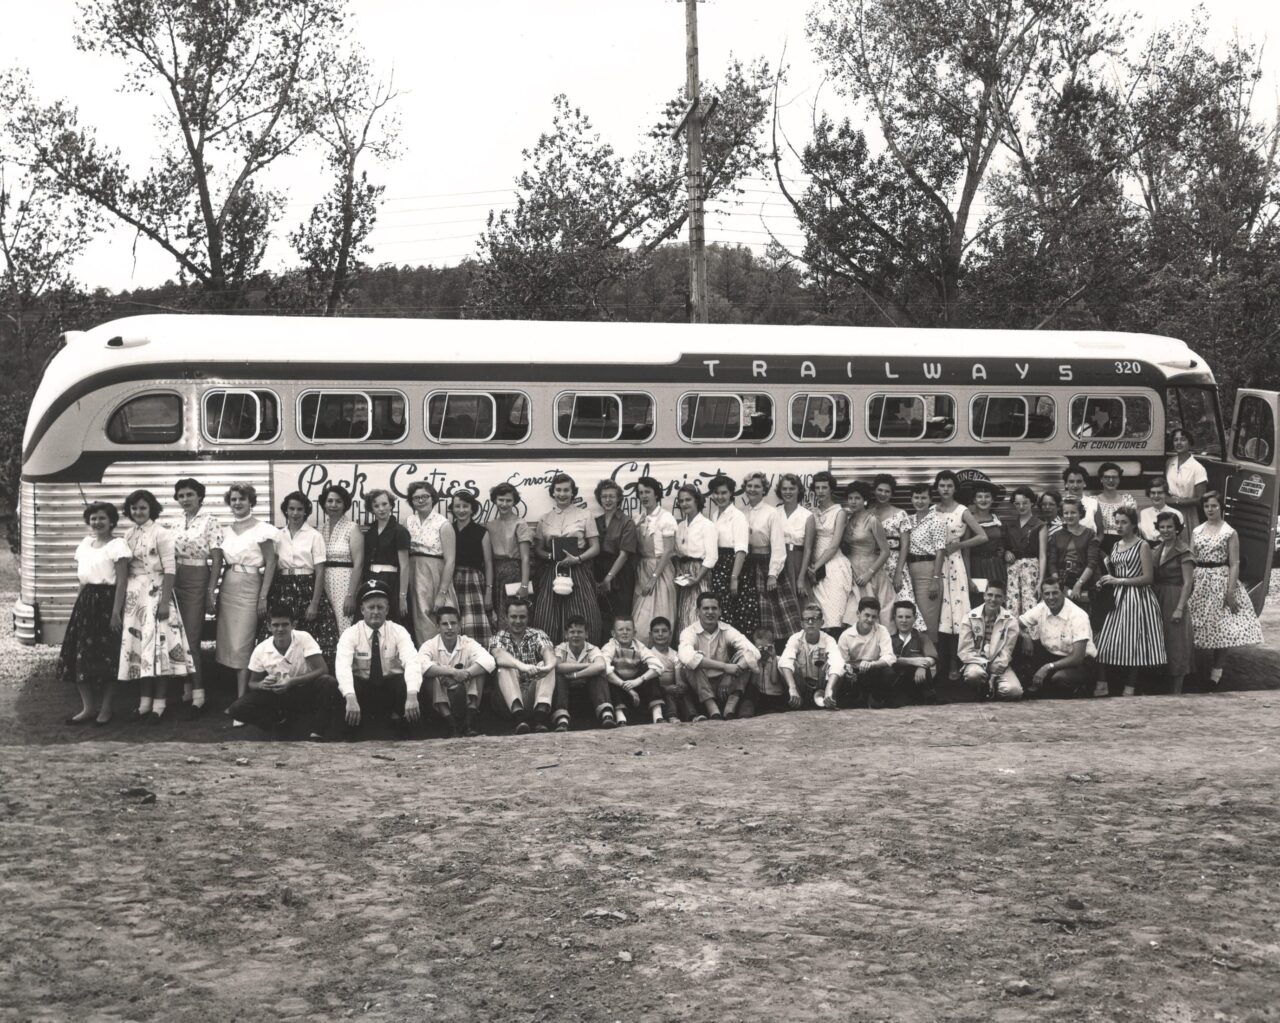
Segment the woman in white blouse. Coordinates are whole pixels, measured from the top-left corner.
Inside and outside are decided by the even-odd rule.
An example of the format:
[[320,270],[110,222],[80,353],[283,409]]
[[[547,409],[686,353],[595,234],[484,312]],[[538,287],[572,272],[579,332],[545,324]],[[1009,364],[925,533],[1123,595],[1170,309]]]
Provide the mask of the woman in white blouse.
[[58,677],[75,682],[82,701],[82,711],[66,719],[66,724],[77,725],[92,721],[103,726],[110,722],[122,639],[122,618],[126,595],[129,564],[132,554],[123,540],[112,535],[118,520],[118,510],[110,502],[92,502],[84,508],[83,518],[90,531],[74,552],[80,589],[65,632],[59,660]]
[[764,498],[769,488],[769,478],[762,472],[753,472],[743,480],[743,489],[747,504],[743,512],[748,524],[748,558],[747,571],[751,576],[751,584],[757,595],[753,614],[736,627],[752,638],[758,629],[767,629],[775,640],[785,640],[800,629],[800,603],[790,575],[786,572],[787,556],[783,519],[778,508],[765,502]]
[[188,477],[177,480],[174,489],[174,499],[183,512],[183,521],[169,527],[173,537],[176,558],[175,597],[191,649],[195,671],[184,683],[183,702],[190,705],[197,714],[204,706],[205,698],[201,660],[201,647],[207,610],[214,602],[214,581],[220,572],[221,562],[220,544],[222,532],[220,524],[209,512],[203,510],[206,488],[199,480]]
[[231,525],[224,530],[221,547],[224,570],[218,595],[216,655],[217,662],[237,672],[237,698],[244,696],[248,686],[248,663],[256,641],[259,620],[266,617],[268,592],[275,573],[275,528],[255,516],[256,489],[248,484],[233,484],[223,497],[233,517]]
[[706,590],[716,593],[722,610],[721,621],[742,630],[742,622],[752,620],[756,614],[757,596],[753,582],[753,574],[745,571],[748,548],[748,528],[745,516],[734,504],[735,482],[727,476],[719,475],[710,480],[708,488],[711,501],[706,513],[716,527],[718,555],[716,563],[708,578]]
[[815,474],[811,484],[814,497],[815,540],[813,560],[808,572],[812,595],[823,611],[823,628],[837,636],[845,628],[842,620],[852,583],[852,572],[850,564],[840,547],[847,523],[846,513],[837,500],[837,482],[830,472],[824,470]]
[[672,621],[676,615],[676,595],[674,557],[677,526],[674,516],[662,507],[663,486],[654,477],[644,476],[636,481],[635,490],[640,507],[634,519],[639,537],[639,561],[634,587],[632,616],[637,636],[644,645],[649,643],[650,622],[658,616]]
[[139,680],[140,698],[136,718],[157,723],[164,717],[167,707],[167,687],[169,678],[190,676],[194,671],[194,663],[181,618],[173,599],[176,559],[172,535],[156,523],[162,506],[148,490],[136,490],[125,499],[125,509],[133,523],[123,538],[131,553],[122,622],[123,630],[117,677],[121,680]]
[[[325,587],[327,548],[324,536],[308,522],[313,510],[312,502],[301,492],[296,491],[286,495],[279,506],[286,522],[274,534],[276,569],[267,597],[269,607],[287,606],[292,613],[297,628],[311,635],[321,650],[327,665],[333,665],[339,635],[335,618]],[[269,638],[269,622],[265,615],[258,623],[258,642]]]
[[1194,439],[1192,433],[1183,427],[1172,431],[1170,441],[1175,453],[1167,462],[1166,477],[1169,504],[1182,515],[1189,536],[1201,521],[1200,501],[1208,489],[1208,475],[1203,465],[1192,454]]
[[813,558],[816,533],[816,526],[813,513],[801,503],[805,494],[805,486],[799,476],[793,473],[784,473],[777,478],[774,491],[780,503],[778,507],[783,526],[783,534],[788,556],[784,569],[794,588],[802,608],[810,593],[808,570]]
[[681,514],[676,533],[676,560],[677,604],[674,635],[679,636],[683,629],[697,621],[696,596],[705,588],[704,577],[716,566],[718,557],[718,540],[716,526],[703,513],[705,499],[700,491],[692,485],[684,485],[676,491],[675,505]]

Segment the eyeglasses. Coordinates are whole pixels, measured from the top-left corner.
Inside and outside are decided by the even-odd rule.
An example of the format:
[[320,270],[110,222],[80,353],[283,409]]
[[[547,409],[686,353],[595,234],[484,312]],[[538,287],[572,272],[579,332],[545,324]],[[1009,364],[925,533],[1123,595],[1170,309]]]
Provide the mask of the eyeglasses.
[[822,618],[806,617],[808,618],[802,618],[802,624],[821,624]]
[[415,502],[431,500],[431,495],[426,493],[418,492],[413,495],[412,500]]

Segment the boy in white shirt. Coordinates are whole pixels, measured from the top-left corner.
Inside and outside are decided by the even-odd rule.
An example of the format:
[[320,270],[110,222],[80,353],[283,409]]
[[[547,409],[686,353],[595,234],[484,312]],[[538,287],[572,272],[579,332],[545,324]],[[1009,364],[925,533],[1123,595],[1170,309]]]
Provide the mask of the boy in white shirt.
[[[859,601],[856,623],[844,631],[839,638],[837,646],[845,662],[845,684],[850,692],[851,704],[865,702],[870,709],[878,709],[886,705],[893,686],[893,668],[896,660],[890,635],[880,620],[881,604],[875,597],[864,597]],[[825,701],[831,709],[837,709],[837,695],[835,687],[829,685],[825,695]]]
[[706,720],[705,716],[700,713],[692,697],[691,690],[685,682],[677,651],[671,647],[672,627],[668,618],[660,616],[653,619],[650,624],[650,651],[661,666],[658,684],[664,697],[666,719],[670,722],[690,721],[694,722]]
[[611,639],[600,649],[607,665],[605,674],[614,702],[615,721],[619,725],[627,724],[626,705],[647,707],[653,723],[664,722],[664,699],[656,682],[663,672],[663,665],[647,647],[636,639],[636,625],[630,616],[619,616],[614,619]]
[[329,673],[318,644],[309,633],[294,629],[293,613],[287,605],[276,605],[269,610],[268,625],[271,637],[256,646],[250,657],[248,691],[234,702],[228,712],[233,718],[267,731],[273,731],[295,725],[305,728],[309,739],[321,739],[325,705],[331,701],[337,688],[336,679]]
[[786,685],[788,706],[792,709],[804,707],[825,707],[827,691],[834,693],[844,675],[845,663],[836,640],[822,630],[823,614],[821,606],[810,602],[802,611],[802,630],[792,635],[777,663],[778,669]]
[[588,622],[584,616],[574,615],[565,620],[565,641],[555,647],[557,679],[555,698],[556,710],[568,711],[571,691],[585,689],[599,726],[606,729],[614,728],[618,724],[610,696],[609,685],[605,677],[607,663],[599,648],[587,642]]
[[[494,657],[472,638],[459,634],[460,612],[452,606],[441,606],[434,611],[438,634],[419,648],[424,680],[430,680],[431,703],[449,725],[452,735],[476,736],[475,719],[477,715],[485,678],[497,666]],[[455,714],[455,706],[460,697],[465,697],[457,709],[462,717],[462,725],[458,723],[459,714]]]

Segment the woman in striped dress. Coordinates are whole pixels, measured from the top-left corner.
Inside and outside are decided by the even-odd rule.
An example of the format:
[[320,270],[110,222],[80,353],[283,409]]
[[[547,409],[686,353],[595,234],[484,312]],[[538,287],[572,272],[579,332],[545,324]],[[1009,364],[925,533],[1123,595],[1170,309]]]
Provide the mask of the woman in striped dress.
[[752,472],[744,479],[743,488],[747,504],[743,512],[747,520],[748,532],[748,558],[746,572],[751,574],[755,591],[758,595],[754,617],[748,619],[744,626],[737,626],[745,635],[753,636],[757,629],[767,629],[775,640],[788,638],[800,629],[800,604],[792,580],[786,572],[787,558],[784,524],[779,509],[763,501],[769,486],[768,476],[761,472]]
[[[910,514],[891,503],[897,484],[896,480],[891,474],[881,473],[873,481],[873,512],[879,521],[890,549],[889,557],[885,567],[895,592],[895,601],[907,601],[916,606],[915,593],[911,577],[906,567],[907,559],[903,543],[905,533],[908,540],[912,522]],[[881,610],[881,621],[889,630],[893,629],[893,610],[891,605]],[[923,631],[926,627],[918,608],[914,628]]]
[[338,626],[339,637],[352,624],[356,614],[356,595],[360,581],[354,567],[363,563],[364,537],[349,514],[353,497],[346,488],[337,484],[329,484],[321,491],[320,504],[325,516],[320,531],[325,543],[326,557],[325,589]]
[[814,499],[814,515],[815,535],[813,560],[807,573],[813,598],[823,610],[823,628],[837,635],[844,630],[843,617],[852,583],[852,572],[849,561],[839,547],[845,532],[847,515],[837,500],[837,484],[832,474],[824,470],[815,474],[811,483]]
[[439,498],[436,490],[429,482],[420,480],[409,484],[407,494],[411,508],[406,523],[409,539],[409,569],[408,592],[415,641],[420,645],[435,637],[439,632],[435,617],[436,608],[455,604],[454,584],[456,565],[456,536],[446,517],[437,510]]
[[481,507],[478,499],[468,491],[458,490],[452,494],[450,505],[453,521],[455,564],[451,587],[459,614],[459,631],[487,650],[493,635],[491,599],[493,587],[493,560],[488,531],[474,520]]
[[719,556],[716,526],[703,514],[704,498],[700,491],[692,485],[684,485],[677,490],[675,503],[682,516],[677,524],[676,541],[676,557],[677,607],[673,633],[677,638],[683,630],[697,621],[696,603],[698,594],[710,584],[703,580],[715,568]]
[[1127,696],[1134,696],[1137,668],[1166,664],[1167,655],[1160,604],[1152,587],[1154,576],[1153,551],[1137,532],[1138,512],[1130,506],[1121,506],[1113,511],[1118,537],[1110,553],[1103,559],[1106,572],[1099,581],[1099,587],[1110,588],[1115,605],[1108,611],[1097,637],[1098,664],[1127,668],[1123,692]]
[[1230,648],[1261,643],[1262,633],[1253,605],[1239,577],[1240,561],[1239,540],[1235,530],[1222,517],[1222,496],[1216,491],[1207,491],[1199,503],[1203,521],[1192,530],[1192,552],[1195,558],[1194,587],[1191,595],[1190,606],[1196,649],[1212,651],[1213,661],[1209,679],[1211,687],[1217,689],[1222,678],[1226,653]]
[[1006,593],[1006,606],[1018,618],[1038,603],[1040,580],[1045,567],[1047,534],[1045,524],[1035,513],[1036,496],[1030,488],[1020,485],[1011,496],[1016,517],[1005,525],[1005,557],[1007,565],[1008,587]]
[[[659,617],[672,621],[676,612],[675,568],[673,562],[677,524],[674,517],[661,504],[663,485],[653,477],[643,476],[636,481],[635,490],[640,505],[635,521],[639,542],[639,563],[636,574],[631,612],[636,635],[643,644],[649,644],[650,620]],[[612,630],[612,621],[607,626]]]
[[[539,520],[535,535],[535,554],[548,564],[538,581],[532,619],[533,627],[546,633],[554,643],[564,642],[564,624],[571,617],[581,614],[588,622],[588,642],[601,643],[604,632],[599,602],[590,563],[601,552],[596,522],[586,509],[575,504],[579,488],[573,478],[565,473],[556,473],[549,488],[555,506]],[[566,595],[555,592],[557,577],[568,577],[572,588]]]

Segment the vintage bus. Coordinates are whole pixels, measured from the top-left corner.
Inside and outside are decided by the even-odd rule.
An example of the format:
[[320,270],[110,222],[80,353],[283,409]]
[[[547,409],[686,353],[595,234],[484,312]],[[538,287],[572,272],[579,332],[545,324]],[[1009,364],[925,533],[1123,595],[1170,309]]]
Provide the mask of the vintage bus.
[[906,506],[910,485],[945,467],[987,476],[1002,486],[1058,487],[1069,460],[1094,473],[1103,461],[1116,461],[1141,505],[1144,480],[1165,470],[1167,432],[1185,424],[1241,538],[1245,582],[1259,606],[1268,584],[1276,521],[1277,394],[1243,389],[1237,396],[1231,435],[1224,434],[1213,373],[1201,358],[1176,339],[1094,332],[1073,333],[369,319],[334,319],[158,315],[122,319],[66,336],[34,398],[24,438],[21,496],[21,593],[13,614],[17,633],[26,642],[59,643],[75,596],[74,548],[83,535],[82,506],[95,498],[119,502],[135,487],[151,488],[176,518],[171,485],[182,475],[202,479],[215,510],[229,482],[250,482],[260,492],[259,512],[281,524],[277,502],[295,488],[315,496],[328,481],[341,481],[359,496],[383,486],[403,501],[409,482],[428,478],[443,495],[465,487],[486,503],[490,486],[508,480],[521,488],[524,515],[535,519],[551,505],[546,485],[558,470],[574,475],[587,502],[598,479],[615,478],[629,495],[635,478],[650,474],[674,487],[726,474],[832,471],[843,482],[887,470],[899,480],[896,498]]

